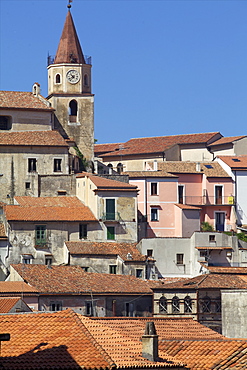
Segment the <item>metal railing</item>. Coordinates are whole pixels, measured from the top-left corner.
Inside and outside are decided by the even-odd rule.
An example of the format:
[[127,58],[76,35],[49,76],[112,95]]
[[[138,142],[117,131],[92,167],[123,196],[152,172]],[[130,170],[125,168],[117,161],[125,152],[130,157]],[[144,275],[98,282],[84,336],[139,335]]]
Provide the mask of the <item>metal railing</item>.
[[120,219],[120,215],[117,211],[116,213],[106,212],[108,213],[103,213],[102,218],[103,221],[120,221],[121,217]]
[[[55,56],[53,55],[48,55],[47,60],[47,66],[52,65],[50,64],[54,64],[55,60]],[[89,65],[93,64],[92,63],[92,57],[90,56],[84,55],[85,63]],[[77,61],[73,61],[70,63],[78,63]]]
[[233,205],[235,204],[235,200],[233,196],[216,197],[212,196],[187,196],[183,197],[183,204],[192,205]]

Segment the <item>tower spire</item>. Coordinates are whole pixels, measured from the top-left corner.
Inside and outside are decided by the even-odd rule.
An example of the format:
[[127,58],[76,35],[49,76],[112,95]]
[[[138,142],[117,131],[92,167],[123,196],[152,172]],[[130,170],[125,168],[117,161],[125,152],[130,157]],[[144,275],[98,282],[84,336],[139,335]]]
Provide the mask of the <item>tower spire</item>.
[[67,6],[68,10],[64,26],[58,47],[55,59],[55,64],[70,63],[85,64],[85,60],[84,57],[76,30],[70,10],[71,6],[71,0],[70,0]]

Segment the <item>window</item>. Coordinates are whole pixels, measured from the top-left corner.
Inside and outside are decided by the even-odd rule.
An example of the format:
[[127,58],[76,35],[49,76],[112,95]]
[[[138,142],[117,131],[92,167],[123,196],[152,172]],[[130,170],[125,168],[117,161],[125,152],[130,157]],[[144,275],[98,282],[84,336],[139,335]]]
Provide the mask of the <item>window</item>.
[[138,278],[142,278],[143,276],[143,269],[136,269],[136,277]]
[[157,195],[158,193],[158,184],[156,183],[151,183],[151,195]]
[[183,204],[184,202],[184,186],[182,185],[178,185],[178,202],[179,204]]
[[134,307],[133,303],[126,303],[126,307],[125,305],[126,311],[125,309],[126,313],[126,316],[129,317],[133,317],[134,315]]
[[176,254],[176,264],[179,265],[183,265],[184,263],[184,254]]
[[87,239],[87,224],[79,224],[79,239]]
[[12,128],[11,121],[11,117],[7,116],[0,116],[0,130],[10,130]]
[[106,199],[106,220],[115,220],[115,199]]
[[115,227],[111,226],[108,226],[107,229],[107,240],[115,240]]
[[22,255],[22,263],[25,264],[31,264],[32,256],[30,255]]
[[31,189],[31,183],[30,182],[26,182],[25,185],[25,189],[27,190]]
[[28,172],[36,172],[37,168],[37,162],[36,158],[29,158],[28,161]]
[[61,82],[61,78],[60,74],[56,74],[56,79],[55,77],[56,83],[60,84]]
[[50,256],[45,256],[45,265],[49,266],[52,265],[52,257]]
[[86,73],[84,76],[84,86],[88,86],[88,76]]
[[62,309],[62,303],[60,302],[50,302],[50,310],[53,311],[61,311]]
[[176,296],[175,295],[172,299],[172,313],[179,313],[180,311],[180,301],[178,297]]
[[148,249],[147,251],[147,255],[148,257],[152,257],[153,255],[153,250],[152,249]]
[[207,296],[205,296],[201,301],[201,312],[206,313],[210,313],[211,311],[211,299]]
[[118,175],[119,173],[120,175],[123,171],[123,164],[122,163],[118,163],[117,168]]
[[86,315],[94,316],[93,315],[93,307],[92,302],[85,302]]
[[217,313],[221,313],[221,297],[217,297],[219,298],[216,298],[215,303],[215,312]]
[[156,208],[151,208],[151,221],[158,221],[158,209]]
[[109,265],[109,273],[112,274],[116,274],[117,272],[117,265]]
[[189,313],[192,312],[192,298],[191,300],[190,296],[186,296],[184,299],[184,311],[185,313]]
[[78,108],[77,101],[75,100],[71,100],[69,104],[69,121],[72,123],[76,123],[77,119],[77,114]]
[[215,240],[215,235],[209,235],[209,240],[210,242],[214,242]]
[[36,245],[45,244],[46,242],[46,225],[38,225],[36,226],[35,235],[35,239],[36,239],[35,241]]
[[54,159],[54,172],[61,172],[61,169],[62,159]]
[[89,267],[87,266],[82,266],[81,268],[86,272],[90,271],[89,270]]
[[159,301],[159,313],[167,313],[167,299],[165,297],[161,297]]
[[215,186],[215,204],[224,204],[222,203],[223,197],[222,198],[223,193],[223,186]]

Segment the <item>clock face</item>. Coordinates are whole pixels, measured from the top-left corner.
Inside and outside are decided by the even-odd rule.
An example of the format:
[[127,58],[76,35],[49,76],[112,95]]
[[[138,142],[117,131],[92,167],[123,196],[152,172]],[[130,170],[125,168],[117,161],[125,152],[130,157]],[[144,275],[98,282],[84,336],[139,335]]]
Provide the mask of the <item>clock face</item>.
[[74,70],[69,70],[66,75],[68,81],[73,84],[77,83],[80,79],[80,75],[78,71]]

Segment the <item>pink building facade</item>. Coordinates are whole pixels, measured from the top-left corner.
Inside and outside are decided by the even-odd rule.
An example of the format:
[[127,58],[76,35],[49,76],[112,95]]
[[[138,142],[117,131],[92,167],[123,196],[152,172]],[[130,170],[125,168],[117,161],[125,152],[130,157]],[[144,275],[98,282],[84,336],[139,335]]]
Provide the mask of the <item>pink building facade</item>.
[[139,239],[143,238],[164,237],[189,237],[196,231],[200,231],[202,222],[208,222],[217,231],[227,231],[235,228],[234,198],[233,195],[233,184],[232,180],[220,166],[219,164],[213,162],[200,164],[193,162],[164,162],[159,165],[158,171],[146,171],[128,172],[130,184],[137,185],[140,191],[138,197],[139,225]]

